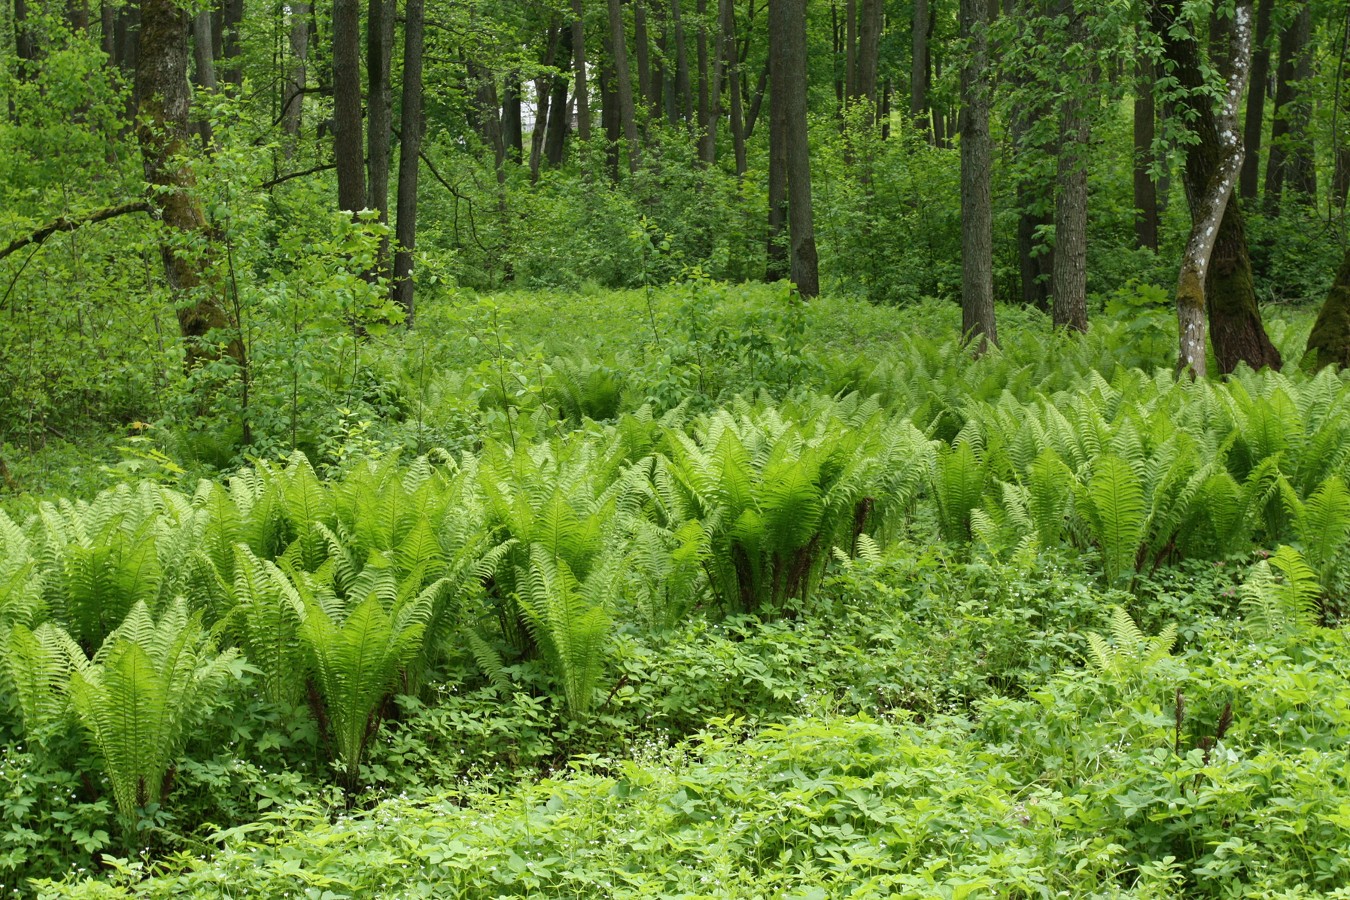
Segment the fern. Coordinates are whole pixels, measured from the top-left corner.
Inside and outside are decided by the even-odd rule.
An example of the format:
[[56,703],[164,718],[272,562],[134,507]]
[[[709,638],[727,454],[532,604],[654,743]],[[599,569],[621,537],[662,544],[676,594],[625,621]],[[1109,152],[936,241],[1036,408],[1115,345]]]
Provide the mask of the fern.
[[185,603],[181,599],[169,605],[157,621],[143,601],[137,603],[87,664],[76,661],[69,683],[70,701],[99,754],[112,783],[116,805],[126,827],[132,828],[141,807],[164,800],[165,778],[191,727],[214,702],[223,683],[241,673],[234,650],[217,653],[203,631],[199,614],[189,614]]
[[290,705],[299,701],[307,674],[305,658],[300,648],[299,629],[304,613],[303,600],[291,581],[275,563],[258,559],[245,543],[235,546],[234,580],[231,589],[232,605],[223,625],[226,631],[236,636],[250,662],[262,672],[264,695],[274,703]]
[[359,784],[360,766],[369,740],[378,726],[380,710],[402,673],[421,653],[424,629],[433,612],[433,593],[440,588],[439,582],[412,596],[401,596],[391,573],[373,569],[361,571],[351,584],[352,593],[346,598],[337,595],[323,580],[326,573],[301,578],[297,587],[305,605],[299,632],[312,666],[320,720],[327,724],[327,738],[342,767],[342,784],[351,793]]
[[1176,640],[1176,626],[1170,623],[1156,636],[1147,636],[1123,607],[1115,606],[1112,610],[1110,622],[1110,639],[1096,633],[1088,633],[1089,663],[1101,674],[1123,681],[1147,675],[1169,657]]
[[1324,590],[1329,596],[1343,596],[1350,574],[1347,570],[1350,559],[1350,491],[1340,476],[1332,476],[1305,502],[1298,501],[1297,497],[1291,495],[1286,498],[1304,556],[1308,564],[1315,568]]
[[1079,489],[1079,502],[1101,551],[1104,577],[1110,585],[1128,580],[1135,570],[1136,560],[1145,532],[1145,501],[1139,478],[1131,466],[1121,458],[1105,454],[1097,460],[1093,473],[1086,486]]
[[1321,616],[1320,600],[1321,588],[1316,572],[1310,567],[1299,552],[1291,547],[1281,546],[1271,557],[1256,564],[1242,587],[1243,608],[1249,623],[1265,638],[1299,637],[1317,625]]
[[961,440],[950,448],[943,446],[938,447],[933,460],[932,488],[937,507],[940,532],[945,540],[957,543],[968,543],[971,538],[971,512],[980,505],[986,483],[986,469],[970,440]]
[[519,600],[531,632],[555,675],[562,683],[567,707],[574,716],[585,716],[593,707],[597,689],[604,670],[604,653],[612,626],[607,606],[615,591],[620,563],[616,557],[608,565],[598,566],[584,583],[578,581],[566,563],[541,545],[533,545],[530,552],[529,570]]
[[67,688],[70,674],[85,663],[84,654],[66,632],[52,623],[45,623],[31,630],[23,624],[14,625],[6,638],[2,660],[5,685],[16,701],[24,731],[30,740],[44,746],[51,736],[60,731],[68,706]]

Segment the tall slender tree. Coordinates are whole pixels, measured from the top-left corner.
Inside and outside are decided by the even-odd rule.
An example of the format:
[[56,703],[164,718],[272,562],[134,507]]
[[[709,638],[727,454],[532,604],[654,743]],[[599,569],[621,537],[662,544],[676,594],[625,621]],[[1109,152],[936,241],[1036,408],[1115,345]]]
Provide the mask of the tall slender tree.
[[1250,84],[1247,96],[1244,126],[1244,141],[1245,153],[1240,177],[1239,194],[1244,201],[1255,201],[1258,196],[1260,180],[1260,155],[1263,132],[1263,124],[1271,57],[1270,40],[1271,36],[1274,0],[1259,0],[1254,31]]
[[396,237],[397,245],[393,271],[395,300],[404,308],[407,326],[414,324],[416,308],[412,272],[416,238],[419,162],[424,127],[423,106],[424,0],[405,0],[405,20],[401,106],[400,149],[397,202]]
[[[1055,211],[1055,249],[1052,274],[1052,319],[1056,327],[1067,327],[1081,332],[1087,330],[1087,279],[1088,159],[1090,148],[1091,123],[1082,93],[1071,87],[1060,100]],[[1067,23],[1068,46],[1077,50],[1065,55],[1069,58],[1086,58],[1086,15],[1081,3],[1073,0],[1060,0],[1057,9],[1060,18]],[[1085,85],[1094,79],[1091,71],[1079,72]]]
[[640,162],[641,148],[636,124],[634,96],[628,56],[626,31],[622,11],[622,0],[608,0],[608,8],[612,54],[611,64],[613,69],[616,109],[626,147],[628,166],[631,173],[636,173]]
[[572,0],[572,40],[575,107],[577,119],[577,136],[583,142],[589,142],[591,135],[591,125],[589,101],[587,57],[585,42],[584,11],[583,0]]
[[1154,99],[1154,78],[1152,61],[1142,57],[1138,62],[1133,114],[1133,139],[1134,147],[1133,190],[1135,213],[1135,230],[1137,247],[1158,250],[1159,214],[1156,183],[1153,175],[1154,157],[1153,145],[1156,133],[1156,111]]
[[790,268],[792,280],[802,297],[813,297],[819,294],[818,260],[813,227],[810,162],[807,124],[806,0],[770,0],[769,7],[772,92],[780,97],[781,114],[771,121],[771,125],[778,124],[783,132],[783,153],[786,170],[787,210],[790,251]]
[[960,155],[961,169],[962,268],[963,333],[966,341],[974,343],[979,350],[998,343],[993,294],[992,152],[990,129],[991,86],[988,59],[989,0],[960,0],[960,29],[965,48],[961,79],[962,98]]
[[[391,58],[394,27],[394,0],[369,0],[367,30],[367,132],[368,146],[366,159],[368,176],[366,206],[378,212],[378,220],[382,225],[389,222],[389,189],[391,158],[392,106]],[[375,275],[388,275],[389,247],[388,238],[381,238]]]
[[364,208],[366,203],[365,166],[363,145],[362,100],[360,72],[360,15],[359,0],[334,0],[332,19],[332,49],[334,105],[333,130],[339,208],[354,213]]
[[1311,114],[1311,12],[1309,4],[1304,0],[1280,37],[1280,53],[1272,128],[1265,183],[1265,202],[1268,212],[1278,213],[1286,185],[1306,203],[1316,196],[1315,169],[1313,165],[1310,128]]

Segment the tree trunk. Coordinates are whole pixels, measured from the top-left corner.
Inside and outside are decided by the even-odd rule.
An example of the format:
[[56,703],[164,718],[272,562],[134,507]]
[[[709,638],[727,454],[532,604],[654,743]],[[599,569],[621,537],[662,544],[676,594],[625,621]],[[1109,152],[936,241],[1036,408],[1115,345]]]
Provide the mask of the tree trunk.
[[[569,101],[568,84],[567,79],[560,77],[553,79],[552,92],[549,103],[549,112],[543,154],[550,167],[555,168],[562,164],[564,153],[566,135],[570,126],[572,105]],[[562,34],[560,48],[560,52],[565,59],[572,56],[571,33],[569,29]]]
[[27,0],[14,0],[13,22],[15,53],[17,60],[16,73],[20,81],[30,81],[36,74],[39,51],[37,42],[29,16]]
[[599,89],[601,109],[601,123],[605,136],[606,163],[610,178],[614,182],[619,181],[620,145],[622,130],[619,114],[619,105],[616,99],[615,79],[612,60],[613,54],[611,39],[607,34],[603,42],[603,55],[599,72]]
[[[194,14],[191,21],[194,69],[194,84],[206,93],[214,93],[218,90],[212,53],[212,22],[209,10],[204,8]],[[211,122],[209,116],[203,113],[196,125],[204,147],[209,147],[213,139]]]
[[1311,23],[1310,9],[1305,1],[1280,38],[1280,53],[1271,138],[1265,181],[1265,204],[1270,215],[1278,214],[1286,181],[1291,189],[1303,195],[1301,199],[1306,202],[1310,194],[1315,194],[1315,180],[1311,179],[1312,166],[1308,125],[1311,111],[1307,80],[1310,65],[1309,54]]
[[[1057,160],[1055,216],[1055,249],[1052,275],[1053,325],[1083,332],[1087,330],[1086,271],[1088,200],[1087,166],[1090,149],[1090,120],[1080,96],[1071,88],[1061,101]],[[1083,46],[1087,40],[1084,13],[1072,0],[1064,0],[1059,6],[1061,15],[1067,16],[1069,44]],[[1085,81],[1092,80],[1087,72],[1081,72]]]
[[307,79],[307,62],[309,49],[310,3],[294,2],[290,6],[291,24],[289,35],[290,60],[282,103],[283,128],[290,138],[285,149],[287,159],[292,156],[301,133],[303,122],[303,100]]
[[802,297],[809,298],[819,295],[818,259],[813,230],[810,161],[809,154],[807,101],[806,0],[770,0],[769,10],[770,32],[770,53],[773,61],[772,90],[775,97],[782,95],[780,101],[781,115],[771,124],[780,123],[784,133],[791,277]]
[[[173,0],[144,0],[141,4],[140,35],[135,93],[141,98],[137,131],[147,181],[152,187],[152,198],[163,224],[168,228],[206,243],[208,254],[210,249],[210,230],[203,210],[193,193],[195,186],[192,171],[181,159],[189,135],[190,93],[187,80],[189,17]],[[165,275],[174,299],[181,332],[187,342],[189,364],[220,357],[218,352],[205,341],[213,331],[225,332],[226,353],[243,368],[246,364],[243,347],[217,284],[205,277],[208,270],[201,254],[181,251],[179,241],[169,240],[160,246]]]
[[675,75],[674,88],[677,113],[688,124],[693,118],[692,92],[689,68],[686,37],[680,4],[680,0],[671,0],[670,11],[675,41]]
[[223,0],[222,9],[222,26],[221,30],[222,48],[221,57],[224,61],[223,78],[228,83],[234,85],[236,89],[242,86],[243,74],[240,57],[242,48],[240,30],[243,21],[244,7],[244,0]]
[[1134,194],[1136,245],[1142,248],[1158,249],[1159,214],[1156,187],[1151,169],[1154,161],[1153,144],[1155,137],[1156,112],[1153,93],[1154,85],[1153,65],[1142,57],[1138,64],[1138,76],[1134,106],[1133,136],[1134,140],[1133,190]]
[[989,343],[998,344],[993,298],[991,169],[992,165],[992,148],[989,128],[990,94],[988,63],[988,0],[960,0],[960,30],[967,47],[961,74],[962,107],[961,128],[962,302],[964,341],[975,343],[981,353]]
[[1247,97],[1244,130],[1245,155],[1240,177],[1240,197],[1247,201],[1255,201],[1258,196],[1260,171],[1260,153],[1263,134],[1263,121],[1271,57],[1270,42],[1274,0],[1259,0],[1254,36],[1250,83]]
[[916,128],[926,133],[926,137],[931,140],[933,132],[931,120],[928,113],[928,89],[930,68],[928,51],[929,23],[929,0],[915,0],[913,5],[910,110],[910,116]]
[[771,66],[771,56],[766,55],[765,63],[760,73],[755,91],[750,100],[745,129],[745,138],[748,142],[752,136],[762,108],[762,101],[766,94],[768,79]]
[[645,0],[634,0],[634,37],[638,76],[637,96],[641,98],[642,103],[648,110],[657,108],[654,94],[650,58],[650,42],[646,18]]
[[333,119],[334,149],[340,209],[354,213],[365,207],[366,198],[360,69],[360,16],[358,0],[334,0],[332,20],[334,115]]
[[519,74],[513,71],[507,74],[505,81],[502,111],[502,122],[503,142],[506,158],[518,166],[523,162],[523,136],[521,82]]
[[636,123],[634,97],[626,41],[626,33],[622,12],[622,0],[608,0],[608,8],[612,49],[612,63],[618,107],[617,112],[627,150],[628,167],[631,173],[636,173],[640,160],[641,150]]
[[844,86],[845,104],[857,94],[858,68],[857,58],[858,30],[857,0],[845,0],[845,22],[844,31],[845,65]]
[[[558,76],[546,72],[540,74],[534,81],[536,102],[534,125],[531,134],[531,144],[529,164],[532,184],[538,180],[544,155],[550,110],[554,97],[554,83],[559,80]],[[556,64],[560,50],[564,48],[562,38],[564,31],[555,19],[548,28],[545,41],[546,47],[542,62],[543,68],[551,68]]]
[[405,19],[399,173],[398,179],[396,234],[397,248],[394,263],[394,298],[405,310],[405,324],[410,328],[414,323],[416,310],[412,272],[415,246],[420,148],[424,129],[423,106],[424,0],[405,0]]
[[118,13],[118,6],[111,0],[103,0],[100,7],[101,19],[101,48],[111,65],[115,59],[116,53],[116,32]]
[[590,113],[588,98],[587,69],[583,12],[583,0],[572,0],[572,12],[573,16],[572,29],[573,69],[575,86],[574,91],[576,108],[578,137],[583,142],[589,142],[591,135]]
[[1316,369],[1332,365],[1342,369],[1350,368],[1350,248],[1347,248],[1332,286],[1307,341],[1308,357],[1304,363]]
[[695,50],[698,73],[696,145],[699,161],[705,165],[711,165],[715,160],[709,158],[709,147],[715,152],[715,143],[710,144],[708,137],[709,130],[714,128],[711,108],[714,102],[711,97],[712,79],[708,40],[706,0],[696,0],[695,8],[697,21]]
[[859,43],[857,53],[857,73],[856,96],[867,100],[871,106],[874,116],[879,106],[877,90],[878,86],[879,61],[883,6],[882,0],[861,0],[862,4],[859,26]]
[[778,51],[771,46],[768,58],[774,81],[769,96],[769,124],[768,223],[766,254],[766,280],[773,282],[789,277],[791,273],[788,244],[786,237],[788,193],[787,180],[787,123],[784,93],[778,86]]
[[[389,222],[389,189],[391,153],[392,116],[391,64],[394,17],[393,0],[369,0],[367,31],[367,112],[368,126],[367,141],[368,193],[366,207],[378,211],[378,220],[382,225]],[[387,238],[381,238],[375,272],[378,276],[388,273],[389,243]]]
[[1180,341],[1178,368],[1200,377],[1206,376],[1206,306],[1220,368],[1226,373],[1243,361],[1255,368],[1280,366],[1279,355],[1265,334],[1251,285],[1250,265],[1240,207],[1231,201],[1241,168],[1243,154],[1237,124],[1237,109],[1251,69],[1251,0],[1240,0],[1236,10],[1229,58],[1219,69],[1230,74],[1221,112],[1216,117],[1211,96],[1203,91],[1205,83],[1197,39],[1176,26],[1180,0],[1156,0],[1151,12],[1151,27],[1162,36],[1164,57],[1171,63],[1173,74],[1188,96],[1181,103],[1198,139],[1188,147],[1184,177],[1193,220],[1178,279],[1177,302]]
[[740,68],[737,56],[738,52],[735,29],[735,10],[733,0],[720,0],[720,12],[722,23],[723,49],[728,81],[727,91],[730,103],[730,129],[733,141],[736,175],[743,178],[747,170],[746,143],[743,121],[742,100],[740,81]]
[[1205,284],[1211,340],[1220,372],[1227,375],[1243,362],[1256,369],[1268,366],[1279,369],[1282,359],[1265,332],[1256,301],[1251,261],[1240,200],[1232,199],[1225,209],[1215,241]]

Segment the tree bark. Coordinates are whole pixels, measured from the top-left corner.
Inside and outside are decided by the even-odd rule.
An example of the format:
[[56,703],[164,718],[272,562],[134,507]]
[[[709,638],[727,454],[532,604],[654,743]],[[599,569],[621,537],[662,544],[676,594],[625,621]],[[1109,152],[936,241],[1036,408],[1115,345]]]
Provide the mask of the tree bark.
[[751,139],[761,111],[763,99],[766,93],[771,63],[771,57],[766,57],[765,63],[760,73],[755,91],[750,100],[745,129],[745,137],[747,141]]
[[[570,126],[572,105],[569,101],[568,84],[566,78],[558,77],[553,80],[543,154],[550,167],[556,168],[562,164],[564,153],[566,135]],[[562,33],[560,51],[564,58],[572,57],[571,34],[570,29]]]
[[112,0],[103,0],[100,6],[101,36],[101,48],[110,64],[114,62],[116,54],[116,28],[118,8]]
[[1305,362],[1316,370],[1333,364],[1340,369],[1350,368],[1350,248],[1347,248],[1332,286],[1309,336],[1307,344],[1308,357]]
[[622,12],[622,0],[608,0],[608,8],[612,49],[612,64],[614,75],[619,117],[627,153],[629,173],[636,173],[640,162],[641,150],[636,123],[634,97],[626,41],[626,33]]
[[727,89],[730,109],[730,121],[729,125],[732,137],[735,161],[735,170],[738,177],[743,177],[747,170],[746,142],[743,118],[740,72],[735,26],[735,10],[733,0],[719,0],[723,43],[723,50],[728,81]]
[[[708,154],[710,145],[707,139],[709,130],[713,127],[711,107],[714,102],[711,96],[712,81],[707,24],[706,0],[696,0],[695,9],[697,21],[695,44],[695,51],[698,74],[696,146],[699,160],[703,165],[711,165],[715,160],[709,158]],[[715,142],[712,146],[715,154]]]
[[1151,11],[1152,28],[1162,36],[1164,57],[1171,65],[1173,75],[1188,95],[1182,102],[1197,138],[1187,149],[1184,179],[1193,219],[1178,278],[1177,301],[1180,344],[1177,368],[1203,378],[1206,374],[1206,306],[1217,362],[1225,374],[1243,361],[1255,368],[1280,366],[1280,357],[1264,332],[1252,287],[1244,224],[1238,204],[1231,201],[1244,158],[1237,121],[1237,109],[1251,70],[1251,0],[1240,0],[1236,8],[1229,59],[1218,70],[1229,73],[1221,112],[1216,116],[1210,95],[1206,92],[1197,39],[1178,20],[1179,0],[1157,0]]
[[521,84],[519,74],[513,71],[506,75],[502,107],[502,133],[506,159],[517,165],[521,164],[524,160]]
[[332,20],[334,113],[333,124],[335,161],[337,165],[338,199],[340,209],[354,213],[366,207],[366,195],[360,69],[360,16],[358,0],[334,0]]
[[[146,180],[152,187],[152,200],[165,227],[205,242],[209,259],[211,233],[203,210],[193,193],[195,184],[191,168],[183,164],[181,157],[189,136],[190,94],[187,78],[189,17],[173,0],[142,0],[136,90],[141,105],[137,135],[142,154]],[[244,369],[247,361],[235,325],[229,317],[219,285],[207,277],[208,267],[200,255],[185,254],[175,240],[162,243],[161,253],[166,279],[174,298],[180,330],[187,343],[189,366],[203,360],[220,358],[218,352],[205,342],[212,332],[222,332],[227,354]]]
[[928,42],[930,25],[928,0],[913,0],[911,73],[910,116],[916,128],[926,133],[926,137],[931,141],[933,133],[932,123],[928,113],[928,91],[930,67],[929,63]]
[[[1055,216],[1055,249],[1052,274],[1052,319],[1055,327],[1065,327],[1083,332],[1087,330],[1086,270],[1088,194],[1087,167],[1090,150],[1090,121],[1081,97],[1071,89],[1061,101],[1057,160]],[[1059,11],[1068,20],[1068,38],[1071,44],[1082,46],[1087,41],[1084,13],[1072,0],[1062,0]],[[1091,81],[1090,75],[1084,71],[1084,80]]]
[[674,33],[675,57],[676,62],[674,88],[677,114],[688,124],[693,116],[692,89],[690,77],[686,35],[681,10],[680,0],[670,0],[670,15]]
[[845,21],[844,30],[845,64],[844,86],[845,104],[857,95],[858,67],[857,56],[858,30],[857,0],[845,0]]
[[613,68],[613,52],[611,39],[607,31],[603,44],[603,52],[599,72],[599,91],[601,111],[601,123],[605,136],[606,164],[611,181],[617,182],[620,177],[619,170],[620,166],[622,130],[619,113],[619,105],[616,98],[615,78]]
[[715,165],[716,159],[717,130],[720,118],[722,79],[722,55],[719,51],[722,40],[720,29],[722,19],[720,15],[713,20],[712,41],[711,49],[707,48],[708,22],[706,0],[698,0],[700,27],[698,52],[700,71],[700,88],[699,92],[700,120],[699,158],[707,166]]
[[283,127],[290,139],[285,146],[285,154],[288,159],[292,157],[303,126],[303,100],[307,79],[307,63],[309,52],[309,34],[311,7],[309,3],[296,1],[289,4],[291,21],[288,38],[289,42],[290,56],[282,102],[282,113]]
[[416,226],[420,148],[424,129],[423,102],[424,0],[405,0],[405,18],[399,172],[398,181],[396,233],[397,248],[394,263],[394,298],[405,310],[405,324],[410,328],[414,323],[416,310],[414,284],[411,276],[416,239]]
[[577,118],[577,131],[579,139],[583,142],[589,142],[591,135],[591,128],[587,80],[588,76],[586,59],[583,0],[572,0],[572,40],[575,106]]
[[[211,15],[208,9],[203,8],[194,15],[191,20],[194,69],[194,82],[199,88],[208,93],[214,93],[218,90],[212,51],[213,44]],[[213,139],[211,122],[209,116],[203,114],[196,124],[204,147],[209,147]]]
[[770,53],[773,60],[772,87],[774,95],[781,95],[781,124],[784,132],[791,276],[801,296],[808,298],[819,295],[818,257],[814,238],[808,134],[807,93],[806,0],[770,0]]
[[654,96],[650,56],[650,42],[646,18],[646,9],[644,0],[633,0],[634,18],[634,38],[638,77],[637,95],[647,109],[653,110],[658,107]]
[[16,73],[20,81],[28,81],[35,77],[39,53],[38,44],[30,20],[27,0],[14,0],[13,22],[15,53],[17,60]]
[[855,96],[866,99],[871,106],[874,116],[879,107],[878,86],[879,61],[883,6],[882,0],[862,0],[859,27],[859,43],[857,53],[857,83],[855,87]]
[[962,237],[962,300],[964,340],[983,352],[990,343],[998,346],[993,297],[991,168],[992,148],[989,128],[990,94],[988,63],[988,0],[960,0],[960,31],[967,48],[961,74],[962,107],[960,145]]
[[[532,184],[538,180],[544,155],[550,111],[554,97],[554,83],[560,80],[556,75],[541,73],[534,80],[536,103],[534,126],[531,133],[529,166]],[[556,19],[549,25],[545,38],[545,50],[542,61],[543,68],[551,68],[556,64],[559,52],[565,47],[562,38],[564,31]]]
[[242,47],[240,31],[243,22],[244,0],[223,0],[222,9],[222,26],[221,30],[222,48],[221,57],[225,64],[223,68],[223,78],[228,83],[234,85],[236,89],[242,86],[243,74],[240,57]]
[[1274,0],[1259,0],[1255,27],[1250,82],[1247,96],[1244,135],[1245,156],[1240,176],[1239,190],[1241,199],[1254,202],[1258,197],[1260,174],[1260,155],[1263,132],[1263,120],[1271,58],[1270,40],[1271,34]]
[[766,280],[772,282],[790,277],[791,271],[788,242],[786,237],[788,197],[787,176],[787,122],[784,92],[778,86],[780,82],[777,72],[781,64],[775,47],[771,45],[768,60],[773,84],[769,94],[769,122],[768,221],[766,255]]
[[[391,62],[394,24],[393,0],[369,0],[367,31],[367,142],[368,194],[366,206],[378,212],[378,222],[387,225],[389,220],[389,190],[391,155],[392,115]],[[381,238],[375,271],[378,276],[388,274],[389,244],[388,238]]]
[[1138,65],[1138,76],[1134,106],[1133,136],[1134,142],[1133,191],[1134,196],[1136,245],[1142,248],[1158,250],[1159,215],[1156,184],[1152,173],[1156,118],[1154,98],[1154,76],[1152,63],[1141,58]]

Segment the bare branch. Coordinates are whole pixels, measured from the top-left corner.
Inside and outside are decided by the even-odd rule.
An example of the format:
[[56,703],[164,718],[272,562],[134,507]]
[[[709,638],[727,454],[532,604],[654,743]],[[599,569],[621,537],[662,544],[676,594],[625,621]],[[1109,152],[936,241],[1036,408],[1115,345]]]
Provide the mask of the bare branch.
[[134,212],[152,212],[151,204],[146,200],[139,200],[93,211],[81,216],[68,217],[64,216],[47,223],[30,234],[14,239],[0,251],[0,260],[31,244],[40,244],[53,234],[60,232],[74,231],[85,225],[93,224]]

